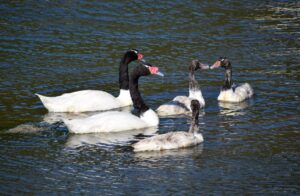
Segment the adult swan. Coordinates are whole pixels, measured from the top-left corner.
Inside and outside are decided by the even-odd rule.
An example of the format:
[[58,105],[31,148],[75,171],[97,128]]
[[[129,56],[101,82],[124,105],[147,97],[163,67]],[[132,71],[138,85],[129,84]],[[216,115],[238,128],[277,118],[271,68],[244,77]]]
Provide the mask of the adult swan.
[[64,122],[67,126],[68,130],[72,133],[76,133],[78,134],[82,133],[103,132],[115,132],[124,131],[149,127],[156,126],[159,124],[159,119],[156,113],[145,104],[140,94],[138,87],[138,81],[141,76],[146,76],[152,74],[163,75],[159,72],[157,67],[154,67],[147,63],[138,65],[132,72],[130,78],[130,92],[133,102],[135,109],[139,112],[139,117],[127,112],[113,111],[109,111],[94,115],[87,118],[81,119],[68,120],[64,120]]
[[108,110],[127,106],[132,105],[132,101],[130,96],[129,89],[128,64],[135,60],[142,60],[143,56],[139,51],[135,49],[131,49],[125,53],[120,63],[119,68],[119,84],[120,92],[118,97],[114,97],[114,96],[106,92],[98,90],[83,90],[70,93],[66,93],[59,96],[53,97],[48,97],[36,94],[40,99],[49,112],[72,112],[76,113],[81,112],[95,111]]

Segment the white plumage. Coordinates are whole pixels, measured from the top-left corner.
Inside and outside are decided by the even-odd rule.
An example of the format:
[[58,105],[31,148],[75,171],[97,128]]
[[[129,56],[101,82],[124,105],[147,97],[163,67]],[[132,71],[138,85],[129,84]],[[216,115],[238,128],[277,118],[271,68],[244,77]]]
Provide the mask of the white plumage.
[[219,93],[218,99],[219,101],[230,102],[241,102],[253,96],[253,90],[251,86],[247,83],[242,84],[234,88],[232,88],[225,90],[221,90],[220,95]]
[[154,111],[150,109],[150,110],[146,112],[140,118],[130,113],[125,112],[113,111],[104,112],[87,118],[80,119],[68,120],[64,119],[63,121],[67,126],[68,130],[72,133],[81,134],[85,133],[106,132],[115,132],[131,130],[136,129],[141,129],[147,127],[156,126],[159,124],[159,120],[157,116]]
[[233,85],[232,82],[232,69],[230,61],[226,58],[221,57],[209,68],[212,69],[223,67],[225,70],[225,82],[218,97],[219,102],[220,101],[227,102],[232,102],[234,103],[241,102],[253,96],[254,93],[252,87],[247,83],[242,84],[238,85]]
[[159,74],[158,68],[150,66],[150,64],[146,65],[141,64],[135,68],[132,72],[130,80],[130,91],[134,104],[135,108],[141,113],[139,117],[127,112],[109,111],[94,115],[86,118],[70,120],[64,119],[64,122],[71,133],[75,133],[79,134],[84,133],[107,132],[115,132],[131,130],[135,129],[139,129],[156,126],[159,124],[159,119],[156,113],[152,110],[147,107],[143,101],[139,92],[138,87],[138,80],[140,76],[144,76],[152,74]]
[[164,116],[179,115],[183,114],[186,115],[190,115],[191,113],[191,107],[190,109],[191,101],[194,99],[198,100],[200,104],[200,108],[204,107],[205,105],[205,101],[202,95],[202,93],[198,83],[195,79],[194,72],[198,69],[208,69],[209,67],[210,66],[201,63],[197,60],[193,60],[190,65],[189,68],[189,96],[177,96],[171,101],[161,105],[156,110],[159,116]]
[[97,90],[83,90],[75,92],[70,93],[66,93],[60,96],[54,97],[47,97],[42,95],[36,94],[40,99],[49,112],[75,112],[73,113],[81,112],[96,111],[113,109],[130,105],[132,105],[132,101],[130,95],[129,90],[124,90],[120,89],[120,94],[117,98],[106,92]]
[[202,94],[201,90],[197,90],[197,91],[190,90],[189,92],[189,96],[177,96],[171,101],[160,106],[156,109],[157,114],[160,116],[164,116],[179,115],[183,114],[185,115],[189,115],[191,114],[191,110],[190,106],[191,102],[193,99],[197,99],[200,103],[200,107],[202,108],[205,106],[205,102],[203,97]]
[[128,85],[129,81],[128,76],[128,64],[135,60],[142,60],[143,56],[139,51],[133,49],[126,52],[121,60],[119,70],[119,78],[120,92],[118,97],[114,97],[114,96],[106,92],[98,90],[83,90],[75,92],[62,94],[63,95],[52,97],[48,97],[38,94],[36,94],[40,99],[49,112],[72,112],[77,113],[82,112],[99,111],[108,110],[132,105],[132,102],[130,94]]

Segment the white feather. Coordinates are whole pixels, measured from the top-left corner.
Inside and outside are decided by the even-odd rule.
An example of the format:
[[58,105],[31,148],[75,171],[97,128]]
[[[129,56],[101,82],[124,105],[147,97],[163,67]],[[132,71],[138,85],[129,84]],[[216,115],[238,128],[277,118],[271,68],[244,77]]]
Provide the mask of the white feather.
[[36,94],[41,100],[44,105],[48,110],[50,112],[75,112],[73,113],[81,112],[96,111],[107,110],[127,106],[132,104],[130,95],[129,90],[120,90],[120,95],[116,98],[110,94],[106,92],[97,90],[84,90],[70,93],[66,93],[60,96],[52,97],[48,97]]
[[64,122],[67,126],[70,132],[79,134],[83,133],[106,132],[115,132],[124,131],[149,127],[156,126],[159,124],[159,120],[156,114],[153,110],[150,109],[144,113],[140,118],[130,113],[125,112],[113,111],[104,112],[87,118],[81,119],[68,120],[64,119]]
[[230,102],[241,102],[253,96],[254,93],[252,87],[247,83],[243,83],[245,84],[240,85],[233,90],[233,88],[231,88],[227,90],[222,90],[219,95],[218,98],[219,101]]
[[205,106],[205,102],[200,89],[195,91],[193,90],[189,90],[189,96],[177,96],[171,101],[160,106],[156,109],[156,111],[159,116],[163,116],[180,115],[182,114],[189,115],[191,114],[191,107],[190,109],[191,102],[193,99],[197,99],[198,100],[200,104],[200,108],[202,108]]

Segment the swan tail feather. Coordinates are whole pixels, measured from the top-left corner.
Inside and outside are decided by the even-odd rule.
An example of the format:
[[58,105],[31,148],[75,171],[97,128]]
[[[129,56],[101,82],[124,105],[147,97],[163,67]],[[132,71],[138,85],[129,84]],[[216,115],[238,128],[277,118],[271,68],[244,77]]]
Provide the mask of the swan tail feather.
[[50,98],[39,94],[37,93],[34,94],[37,96],[38,96],[42,103],[48,110],[49,111],[51,111],[50,107],[51,101],[50,103]]

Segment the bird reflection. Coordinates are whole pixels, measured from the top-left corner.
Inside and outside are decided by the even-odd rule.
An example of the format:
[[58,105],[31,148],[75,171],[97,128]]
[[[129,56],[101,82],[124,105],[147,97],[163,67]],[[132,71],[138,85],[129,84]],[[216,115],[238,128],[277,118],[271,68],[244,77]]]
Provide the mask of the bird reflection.
[[243,111],[243,110],[252,105],[252,102],[250,101],[246,101],[237,103],[225,102],[219,102],[218,104],[220,108],[220,114],[228,116],[236,116],[243,115],[247,112]]
[[[104,112],[102,111],[96,111],[98,112],[93,112],[75,113],[58,113],[50,112],[45,115],[43,119],[43,121],[49,124],[53,124],[58,122],[62,122],[63,119],[67,119],[71,120],[75,119],[86,118],[93,115]],[[120,111],[129,112],[132,110],[132,106],[128,106],[126,107],[120,108],[110,111]]]
[[113,145],[118,145],[122,144],[123,145],[133,141],[133,140],[137,140],[135,136],[142,134],[143,135],[151,135],[155,134],[158,130],[158,128],[156,127],[150,127],[148,128],[136,130],[126,131],[107,133],[102,133],[80,134],[70,134],[65,145],[66,147],[73,148],[77,148],[90,145],[98,145],[102,146]]
[[[47,130],[55,130],[59,128],[57,127],[63,127],[65,126],[62,121],[64,119],[76,119],[85,118],[102,112],[104,111],[99,111],[97,112],[74,113],[58,113],[50,112],[46,114],[42,117],[43,120],[39,122],[28,122],[17,126],[6,131],[9,133],[34,133]],[[132,110],[132,106],[127,106],[129,107],[125,107],[116,109],[116,111],[124,111],[129,112]]]
[[202,154],[203,150],[203,143],[202,143],[197,146],[193,147],[176,149],[172,150],[156,151],[145,151],[133,154],[137,160],[154,160],[162,158],[170,157],[174,157],[178,158],[188,156],[197,154],[198,155]]

